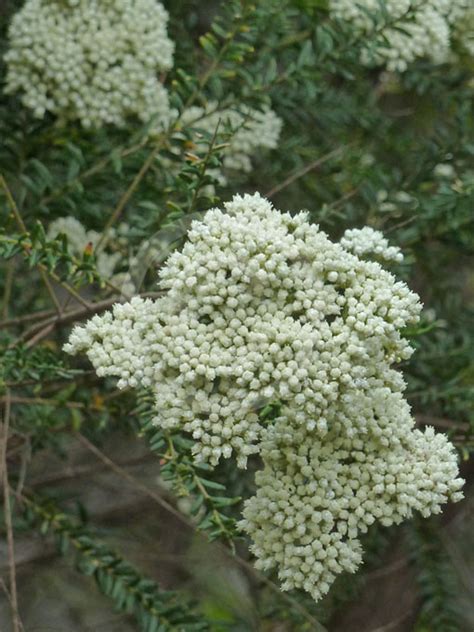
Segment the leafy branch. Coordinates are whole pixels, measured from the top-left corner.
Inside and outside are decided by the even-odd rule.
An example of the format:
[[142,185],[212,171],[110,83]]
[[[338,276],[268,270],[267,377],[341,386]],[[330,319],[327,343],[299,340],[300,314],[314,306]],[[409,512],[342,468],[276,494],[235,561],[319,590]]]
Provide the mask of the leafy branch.
[[58,509],[51,500],[24,493],[19,498],[24,507],[24,515],[30,525],[38,527],[42,534],[53,533],[60,552],[64,555],[71,548],[76,551],[76,567],[82,574],[93,577],[100,591],[114,602],[115,607],[120,611],[134,615],[143,632],[191,631],[195,632],[209,630],[209,626],[202,616],[194,612],[192,603],[172,591],[163,591],[155,581],[144,577],[130,564],[119,555],[96,539],[94,534]]
[[166,432],[153,424],[153,412],[150,405],[150,396],[146,393],[140,393],[137,410],[140,426],[140,435],[147,437],[151,450],[159,456],[161,467],[160,473],[163,480],[170,483],[178,497],[187,497],[191,499],[190,513],[197,521],[197,529],[207,532],[210,540],[219,539],[225,540],[234,552],[235,548],[234,540],[236,536],[235,520],[224,513],[226,508],[241,502],[241,497],[227,497],[224,493],[226,489],[222,484],[207,478],[212,468],[207,463],[197,463],[194,459],[192,453],[193,441],[177,433]]

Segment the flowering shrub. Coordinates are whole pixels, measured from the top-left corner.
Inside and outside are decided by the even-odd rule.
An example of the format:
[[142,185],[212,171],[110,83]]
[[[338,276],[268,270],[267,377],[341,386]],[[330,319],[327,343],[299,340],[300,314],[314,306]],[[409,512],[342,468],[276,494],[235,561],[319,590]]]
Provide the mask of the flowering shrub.
[[366,64],[385,65],[388,70],[404,72],[411,62],[419,58],[429,58],[436,63],[445,62],[450,56],[453,37],[456,36],[458,25],[462,25],[467,14],[473,8],[468,0],[389,0],[382,2],[375,0],[330,0],[330,9],[333,17],[344,20],[352,24],[355,30],[369,39],[369,44],[363,52],[362,61]]
[[6,89],[8,93],[20,92],[23,104],[32,110],[36,117],[41,118],[48,112],[69,120],[79,120],[84,127],[100,127],[106,123],[124,127],[128,117],[136,117],[145,123],[155,116],[157,125],[166,123],[170,117],[167,91],[157,78],[157,73],[171,69],[174,45],[168,37],[166,30],[168,14],[158,0],[29,0],[13,18],[9,31],[10,46],[5,58],[8,66]]
[[[106,0],[2,0],[0,7],[0,430],[1,531],[7,537],[6,584],[0,594],[0,628],[89,629],[118,625],[125,632],[279,629],[324,632],[324,627],[361,632],[407,626],[432,632],[472,630],[474,618],[458,564],[471,542],[468,499],[461,504],[463,477],[468,478],[473,441],[473,310],[474,82],[472,78],[472,1],[264,0],[174,0]],[[77,583],[75,574],[54,556],[37,564],[39,534],[52,536],[61,555],[74,554],[76,571],[89,576],[107,599],[94,600],[92,581]],[[111,619],[107,598],[124,617]],[[42,603],[23,597],[39,592]]]
[[[172,254],[159,274],[164,297],[154,300],[136,298],[74,329],[65,350],[71,353],[85,351],[99,375],[119,376],[119,387],[150,387],[156,398],[155,425],[168,429],[179,428],[193,435],[195,456],[214,465],[236,452],[238,467],[245,467],[250,454],[259,453],[267,467],[257,475],[257,495],[247,502],[242,527],[256,540],[253,549],[263,569],[278,564],[283,589],[303,587],[317,599],[326,592],[338,572],[356,569],[362,558],[357,536],[378,518],[385,525],[399,522],[417,509],[425,515],[439,511],[441,503],[461,498],[455,453],[444,436],[415,430],[408,404],[402,399],[403,378],[391,365],[409,357],[412,351],[399,330],[417,320],[421,307],[416,296],[377,263],[366,261],[350,253],[343,245],[363,255],[373,248],[377,255],[399,259],[401,254],[373,230],[346,233],[341,245],[333,243],[301,213],[295,216],[277,211],[260,194],[236,196],[224,209],[209,210],[201,221],[193,221],[184,250]],[[261,410],[270,404],[277,407],[275,423],[261,417]]]

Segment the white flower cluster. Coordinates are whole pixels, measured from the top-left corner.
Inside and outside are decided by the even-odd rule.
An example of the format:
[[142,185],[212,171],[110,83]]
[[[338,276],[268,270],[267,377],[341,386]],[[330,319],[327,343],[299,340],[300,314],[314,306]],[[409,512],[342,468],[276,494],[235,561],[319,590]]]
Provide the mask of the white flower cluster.
[[448,163],[438,163],[433,170],[433,176],[438,179],[445,179],[450,180],[456,178],[456,172],[455,168],[452,164]]
[[257,559],[256,567],[265,570],[277,567],[283,590],[298,588],[306,590],[316,601],[326,594],[338,573],[354,572],[362,562],[362,548],[360,538],[376,520],[385,526],[400,523],[418,511],[425,517],[441,511],[441,505],[449,500],[456,502],[464,496],[460,490],[464,481],[459,478],[455,450],[444,435],[428,428],[423,432],[414,429],[408,406],[401,395],[382,385],[373,391],[345,393],[341,407],[352,420],[365,420],[360,414],[367,414],[373,425],[365,432],[358,431],[352,438],[333,430],[323,440],[312,433],[289,430],[286,418],[278,421],[267,434],[267,441],[261,453],[266,467],[256,475],[257,494],[246,502],[240,527],[250,535],[254,543],[251,548]]
[[[283,123],[273,110],[267,108],[260,111],[246,107],[241,107],[239,111],[228,108],[220,111],[216,103],[211,102],[206,108],[196,106],[188,108],[182,115],[182,125],[191,125],[197,129],[206,132],[211,138],[217,130],[219,143],[225,131],[231,131],[232,135],[224,152],[223,161],[224,170],[238,171],[247,173],[252,170],[251,158],[260,150],[269,150],[277,148]],[[216,174],[218,180],[225,184],[225,177],[221,174]],[[198,143],[207,148],[207,143]]]
[[366,226],[361,229],[347,229],[340,241],[341,245],[347,250],[353,253],[359,257],[372,254],[383,260],[399,262],[403,261],[403,256],[399,247],[393,246],[389,246],[388,242],[381,232],[377,231],[370,227]]
[[388,70],[404,72],[410,63],[419,58],[428,58],[437,63],[442,63],[449,58],[452,38],[458,24],[462,22],[472,5],[472,0],[383,0],[330,0],[330,9],[333,17],[352,23],[356,32],[372,40],[363,52],[362,61],[366,64],[386,65]]
[[418,319],[421,306],[416,295],[374,261],[364,261],[327,237],[303,212],[294,216],[274,210],[268,201],[257,195],[236,196],[222,210],[214,209],[190,225],[189,240],[181,252],[174,252],[160,271],[160,286],[167,294],[156,300],[135,298],[73,330],[65,350],[71,353],[85,351],[99,374],[119,377],[119,386],[150,387],[156,395],[156,424],[164,428],[179,428],[193,435],[195,457],[213,464],[235,452],[238,466],[245,467],[248,456],[259,452],[266,468],[257,475],[257,495],[246,502],[241,528],[251,535],[261,568],[277,566],[284,589],[303,587],[317,599],[326,591],[338,572],[355,569],[361,563],[361,547],[357,538],[375,519],[391,525],[419,510],[425,515],[439,510],[441,502],[460,499],[455,453],[444,436],[415,430],[409,407],[403,398],[404,380],[391,365],[409,357],[413,351],[399,331]]
[[173,252],[160,272],[160,285],[168,294],[155,302],[136,299],[129,304],[115,306],[113,315],[100,316],[72,333],[70,351],[85,349],[97,370],[120,377],[120,386],[141,384],[155,388],[157,397],[157,424],[166,427],[182,427],[196,438],[195,454],[213,463],[235,451],[241,465],[257,450],[264,424],[259,421],[259,408],[276,399],[285,402],[284,409],[292,412],[296,426],[318,427],[322,435],[333,422],[333,404],[347,388],[361,388],[380,365],[389,384],[398,378],[386,365],[410,357],[411,349],[398,330],[417,319],[420,307],[417,297],[376,262],[363,261],[331,241],[315,225],[310,225],[304,212],[293,217],[274,210],[269,202],[257,195],[236,197],[226,205],[227,214],[215,208],[206,214],[203,222],[192,222],[188,242],[181,252]]
[[[81,256],[88,245],[95,249],[101,237],[101,233],[93,230],[86,230],[84,226],[75,218],[71,216],[55,219],[49,226],[47,234],[49,239],[54,239],[60,234],[66,235],[70,247],[71,253],[77,256]],[[96,253],[96,263],[97,271],[102,278],[109,280],[113,278],[115,269],[122,258],[121,252],[110,252],[106,250],[102,250]],[[112,237],[116,235],[111,231],[110,236]],[[122,226],[122,230],[129,227]]]
[[174,45],[168,37],[166,29],[168,14],[158,0],[27,0],[21,10],[13,17],[9,31],[9,49],[5,56],[7,64],[6,93],[20,92],[25,106],[31,109],[36,117],[42,118],[47,111],[68,120],[79,120],[84,127],[99,127],[105,124],[124,126],[128,117],[137,117],[146,123],[156,115],[156,125],[167,124],[170,114],[167,91],[159,81],[157,73],[171,68]]

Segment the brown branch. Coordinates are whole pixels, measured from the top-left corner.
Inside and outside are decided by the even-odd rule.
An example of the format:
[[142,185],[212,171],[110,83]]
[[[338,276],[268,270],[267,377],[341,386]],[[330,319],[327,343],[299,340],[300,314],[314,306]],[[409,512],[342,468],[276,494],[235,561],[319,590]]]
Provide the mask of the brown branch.
[[72,376],[63,377],[63,378],[54,377],[42,379],[40,384],[37,379],[27,379],[16,382],[10,381],[5,382],[4,386],[12,389],[15,388],[21,388],[27,386],[37,385],[39,384],[43,387],[48,386],[49,390],[54,390],[59,387],[62,387],[64,383],[73,381],[76,382],[82,381],[92,377],[94,378],[93,382],[100,382],[100,378],[97,377],[96,372],[92,369],[88,370],[83,370],[72,378]]
[[55,307],[55,309],[58,314],[61,314],[62,311],[60,303],[56,295],[55,291],[50,282],[46,271],[43,267],[39,267],[39,271],[44,284]]
[[337,148],[314,161],[292,174],[282,182],[271,189],[265,194],[265,197],[270,198],[285,188],[310,172],[318,168],[326,162],[342,153],[346,149],[351,145],[345,145]]
[[456,430],[461,431],[467,433],[470,429],[470,425],[467,423],[454,421],[449,419],[436,417],[429,415],[417,414],[416,417],[417,424],[425,426],[430,425],[451,430]]
[[[5,583],[3,579],[1,577],[0,580],[0,587],[4,592],[11,607],[12,603],[11,596]],[[24,632],[24,628],[20,620],[20,627],[22,632]]]
[[26,348],[30,348],[32,347],[49,334],[54,328],[54,323],[52,323],[47,326],[41,331],[27,341],[26,345]]
[[[119,301],[119,297],[115,296],[96,303],[89,303],[80,308],[75,309],[49,318],[41,323],[34,325],[18,339],[21,340],[28,340],[27,346],[32,346],[40,341],[51,333],[56,327],[79,320],[84,316],[93,315],[104,311]],[[161,294],[152,292],[138,295],[143,298],[156,298]],[[34,336],[34,342],[31,342],[31,336]],[[10,346],[14,346],[18,341],[17,341]]]
[[28,231],[11,192],[3,175],[0,173],[0,185],[4,191],[9,206],[18,226],[23,233],[27,233]]
[[[121,300],[116,296],[94,303],[89,303],[83,307],[69,311],[48,319],[32,327],[19,338],[22,340],[28,340],[28,346],[36,344],[48,335],[57,327],[63,325],[79,320],[83,317],[100,313]],[[150,292],[137,295],[143,298],[156,298],[162,294],[154,292]],[[30,343],[30,337],[35,334],[34,343]]]
[[37,320],[41,318],[49,317],[55,314],[56,310],[47,309],[49,310],[42,310],[21,316],[10,318],[0,321],[0,328],[3,328],[12,326],[16,326],[32,321]]
[[166,137],[163,136],[150,153],[131,183],[129,187],[121,197],[116,207],[107,222],[100,238],[96,246],[96,250],[97,252],[106,245],[108,237],[108,233],[110,229],[122,213],[126,205],[131,198],[154,161],[157,155],[161,149]]
[[[41,277],[52,299],[57,311],[60,312],[61,308],[54,293],[54,291],[45,275],[49,275],[53,279],[82,304],[87,307],[89,304],[74,288],[67,283],[62,281],[53,271],[48,270],[44,264],[38,262],[37,266],[40,272]],[[18,207],[4,177],[0,173],[0,185],[3,189],[9,206],[15,219],[19,229],[25,234],[29,234]]]
[[355,196],[359,191],[360,187],[355,187],[350,190],[342,195],[341,197],[330,203],[325,206],[325,213],[329,210],[334,211],[341,207],[346,202]]
[[[28,404],[32,405],[55,406],[64,406],[71,409],[80,409],[87,408],[93,410],[99,408],[93,405],[88,406],[81,402],[76,402],[72,401],[64,402],[55,399],[51,399],[36,397],[9,396],[9,401],[13,404]],[[0,403],[5,403],[6,397],[0,398]]]
[[[77,176],[72,180],[68,182],[65,186],[50,193],[50,195],[45,197],[40,200],[39,206],[47,204],[55,199],[79,183],[98,173],[112,161],[113,156],[112,154],[101,160],[94,165]],[[135,153],[144,147],[147,141],[141,141],[141,142],[120,152],[120,157],[123,158]]]
[[10,301],[13,282],[15,264],[15,260],[11,259],[7,264],[7,266],[4,289],[3,300],[2,316],[6,319],[8,318],[9,306]]
[[413,610],[410,609],[404,613],[399,617],[382,626],[378,627],[374,629],[370,630],[370,632],[392,632],[399,629],[400,624],[413,614]]
[[387,565],[381,568],[376,569],[365,574],[364,576],[367,580],[371,580],[386,576],[391,574],[405,567],[409,564],[409,559],[406,555],[406,557],[402,557]]
[[14,547],[14,541],[10,497],[10,492],[8,478],[8,469],[6,456],[9,430],[10,414],[11,408],[8,389],[4,408],[3,427],[3,433],[1,445],[1,465],[0,474],[3,487],[4,507],[4,517],[7,536],[10,597],[12,614],[13,632],[21,632],[22,628],[18,607],[18,600],[16,580],[16,571]]
[[122,467],[113,461],[91,442],[85,436],[76,431],[75,435],[79,442],[107,467],[129,482],[137,489],[156,502],[172,515],[189,527],[195,528],[195,525],[178,510],[158,494],[130,474]]
[[[50,485],[60,483],[72,479],[82,478],[101,471],[107,468],[110,468],[110,464],[101,460],[102,461],[94,465],[79,466],[73,467],[68,466],[66,469],[56,473],[47,474],[41,478],[35,479],[29,481],[29,488],[36,488],[45,485]],[[114,462],[115,467],[123,471],[123,473],[128,474],[124,468],[138,465],[146,463],[152,460],[157,460],[153,454],[149,453],[128,460],[128,461],[119,464]],[[135,479],[131,476],[133,485],[135,485]]]

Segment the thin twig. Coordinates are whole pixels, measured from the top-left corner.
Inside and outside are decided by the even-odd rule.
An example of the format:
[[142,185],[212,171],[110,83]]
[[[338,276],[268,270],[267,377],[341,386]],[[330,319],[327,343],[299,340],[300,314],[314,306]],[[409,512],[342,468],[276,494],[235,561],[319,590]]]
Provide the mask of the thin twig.
[[31,458],[32,453],[31,446],[31,442],[28,436],[22,447],[21,456],[21,461],[19,474],[16,489],[16,493],[21,495],[24,485],[26,479],[27,471],[28,464]]
[[16,203],[11,192],[3,175],[0,173],[0,185],[4,191],[6,198],[11,211],[16,221],[18,226],[23,233],[28,233],[26,226],[20,213]]
[[[47,474],[41,478],[35,479],[29,481],[29,487],[34,488],[53,485],[72,479],[76,480],[85,477],[95,474],[107,468],[110,469],[110,465],[101,461],[94,461],[94,465],[82,466],[77,466],[73,467],[69,466],[59,472]],[[114,464],[119,468],[131,467],[145,464],[152,460],[156,460],[156,456],[150,453],[136,457],[120,464]]]
[[11,259],[7,264],[7,268],[6,273],[3,300],[2,317],[7,320],[8,317],[10,300],[13,282],[15,264],[15,260]]
[[108,233],[111,228],[122,213],[126,205],[133,195],[142,180],[148,171],[160,150],[165,140],[165,136],[163,136],[150,153],[128,188],[122,196],[113,212],[107,222],[100,238],[96,246],[96,253],[107,243]]
[[[41,385],[44,389],[46,386],[53,390],[61,386],[66,382],[78,382],[89,378],[93,378],[93,383],[101,381],[100,380],[93,368],[89,370],[78,370],[68,375],[61,378],[55,377],[45,378],[41,380]],[[26,386],[38,385],[38,379],[31,378],[14,382],[16,381],[8,381],[3,385],[10,388],[22,388]]]
[[[81,402],[72,402],[70,401],[64,402],[53,399],[34,397],[10,396],[9,401],[13,404],[27,404],[32,405],[55,406],[64,406],[68,408],[74,409],[78,409],[89,408],[93,410],[95,408],[93,405],[89,406]],[[0,403],[5,403],[6,399],[5,397],[0,398]]]
[[31,348],[41,340],[47,336],[54,328],[54,323],[51,323],[38,333],[27,341],[25,345],[26,348]]
[[[50,270],[42,263],[38,263],[37,266],[40,272],[42,279],[46,286],[49,294],[52,296],[53,289],[47,280],[43,275],[47,274],[53,279],[79,302],[84,306],[88,306],[89,304],[76,290],[67,283],[61,280],[57,274]],[[7,198],[8,203],[13,215],[20,230],[25,234],[29,234],[20,212],[16,203],[3,175],[0,174],[0,186],[2,187]],[[55,297],[53,301],[57,310],[60,312],[60,306]]]
[[418,216],[414,215],[393,226],[385,230],[384,233],[386,235],[392,233],[392,232],[401,228],[411,223],[417,219],[418,219]]
[[[39,204],[40,206],[45,205],[57,198],[59,196],[66,192],[80,182],[98,173],[112,161],[114,157],[113,152],[106,157],[102,159],[83,172],[77,175],[74,179],[69,181],[66,185],[56,190],[51,192],[49,196],[47,196],[40,200]],[[120,158],[123,158],[135,153],[144,147],[147,141],[141,141],[141,142],[121,151],[120,154]]]
[[49,280],[45,269],[40,268],[40,274],[44,284],[48,291],[50,297],[55,307],[56,312],[60,315],[62,311],[60,303],[52,286]]
[[54,272],[49,270],[42,264],[38,264],[39,268],[45,270],[49,275],[53,279],[62,287],[73,297],[80,303],[85,307],[89,307],[91,305],[90,302],[85,299],[69,284],[61,280],[59,276]]
[[[20,341],[28,341],[28,346],[32,346],[29,342],[34,335],[34,345],[51,333],[54,328],[80,319],[84,316],[98,314],[120,301],[119,297],[115,296],[95,303],[89,303],[83,307],[68,311],[59,315],[53,316],[40,323],[35,324],[22,334],[18,340],[11,344],[12,347]],[[143,298],[155,298],[161,295],[160,293],[152,292],[137,295]]]
[[271,189],[265,194],[265,197],[270,198],[285,188],[310,172],[318,168],[323,164],[341,153],[351,145],[344,145],[335,149],[314,161],[292,174],[282,182]]
[[413,609],[410,609],[404,613],[399,617],[382,626],[378,627],[374,629],[370,630],[370,632],[392,632],[399,628],[400,624],[413,614]]
[[201,166],[198,183],[193,193],[193,195],[188,212],[190,215],[193,211],[197,201],[199,192],[201,190],[202,184],[210,158],[212,154],[216,141],[221,119],[218,119],[217,124],[214,131],[210,142],[208,148],[205,158]]
[[430,415],[416,414],[416,422],[420,425],[431,425],[442,428],[453,430],[457,430],[465,432],[469,432],[470,428],[469,423],[460,422],[444,418],[434,417]]
[[[3,579],[0,576],[0,587],[4,592],[10,605],[10,607],[12,603],[10,593]],[[20,628],[22,632],[24,632],[24,628],[20,620]]]
[[21,632],[22,627],[19,615],[16,576],[13,529],[12,521],[7,461],[6,455],[9,431],[11,404],[9,397],[10,393],[8,389],[4,408],[3,431],[3,435],[1,445],[1,466],[0,473],[3,487],[4,507],[4,518],[7,537],[9,576],[10,592],[12,616],[13,632]]
[[344,203],[356,195],[359,191],[359,187],[354,187],[339,198],[332,202],[326,205],[324,209],[326,213],[328,210],[333,211],[337,210],[339,208],[344,205]]
[[152,499],[160,505],[167,511],[182,522],[193,529],[195,525],[178,510],[158,494],[130,474],[122,467],[113,461],[83,435],[77,431],[75,435],[79,442],[85,447],[110,469],[132,484],[137,489],[138,489],[145,495]]
[[49,317],[55,314],[56,310],[47,309],[49,310],[41,310],[37,311],[21,316],[10,318],[5,319],[0,322],[0,328],[3,328],[12,326],[16,326],[32,321],[36,321],[42,318]]
[[409,560],[408,556],[404,556],[387,565],[369,572],[364,575],[364,578],[371,581],[375,579],[389,575],[409,565]]

